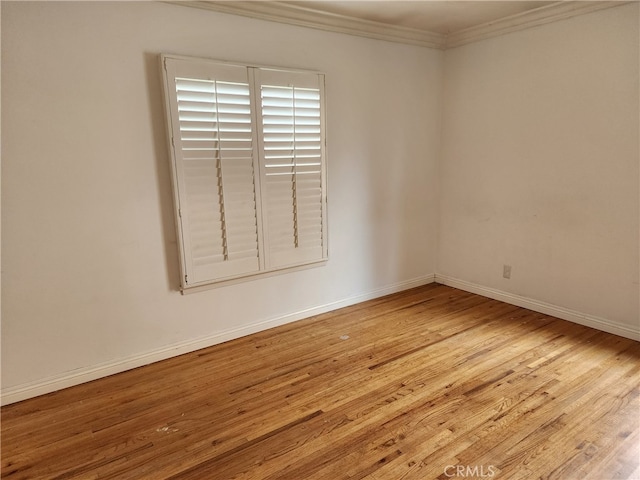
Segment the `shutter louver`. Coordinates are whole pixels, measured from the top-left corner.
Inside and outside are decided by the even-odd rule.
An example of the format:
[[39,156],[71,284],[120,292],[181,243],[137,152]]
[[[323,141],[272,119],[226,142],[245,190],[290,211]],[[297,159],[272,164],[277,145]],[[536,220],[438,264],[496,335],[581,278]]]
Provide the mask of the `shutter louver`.
[[275,85],[261,85],[264,170],[266,197],[266,219],[270,266],[276,267],[322,259],[324,250],[323,211],[321,106],[320,89]]
[[253,158],[253,133],[249,84],[187,77],[175,77],[175,86],[179,133],[179,149],[182,165],[182,182],[186,199],[185,207],[182,211],[183,233],[186,245],[185,254],[190,283],[226,278],[259,271],[258,241]]

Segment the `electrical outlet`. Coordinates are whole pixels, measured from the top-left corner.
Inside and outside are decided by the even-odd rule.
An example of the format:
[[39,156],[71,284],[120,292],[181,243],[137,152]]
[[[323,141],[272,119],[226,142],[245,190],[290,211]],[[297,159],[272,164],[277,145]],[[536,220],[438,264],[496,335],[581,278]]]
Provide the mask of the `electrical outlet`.
[[512,278],[511,277],[511,271],[512,267],[509,265],[503,265],[503,278],[508,279]]

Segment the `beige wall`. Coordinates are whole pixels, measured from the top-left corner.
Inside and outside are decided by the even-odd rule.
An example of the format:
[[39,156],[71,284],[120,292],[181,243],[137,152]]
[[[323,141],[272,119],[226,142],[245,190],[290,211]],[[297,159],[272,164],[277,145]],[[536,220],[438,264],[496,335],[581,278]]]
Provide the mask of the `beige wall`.
[[[638,173],[638,4],[614,8],[442,52],[150,2],[4,2],[2,10],[2,401],[17,400],[368,298],[438,278],[516,301],[523,299],[639,333],[638,320]],[[327,83],[330,262],[325,266],[182,296],[176,289],[179,282],[166,142],[157,57],[161,52],[325,71]],[[512,265],[512,280],[502,279],[502,264]]]
[[[10,2],[2,4],[2,301],[2,392],[14,399],[119,370],[373,296],[430,281],[435,271],[436,167],[440,131],[442,52],[226,15],[161,3],[141,2]],[[325,71],[327,84],[328,142],[329,263],[325,266],[183,296],[177,290],[179,280],[158,57],[160,52]]]
[[[558,306],[590,319],[640,334],[639,305],[639,71],[638,4],[635,3],[475,43],[445,52],[445,83],[438,261],[438,274],[510,295]],[[513,266],[510,281],[502,277],[504,263]]]

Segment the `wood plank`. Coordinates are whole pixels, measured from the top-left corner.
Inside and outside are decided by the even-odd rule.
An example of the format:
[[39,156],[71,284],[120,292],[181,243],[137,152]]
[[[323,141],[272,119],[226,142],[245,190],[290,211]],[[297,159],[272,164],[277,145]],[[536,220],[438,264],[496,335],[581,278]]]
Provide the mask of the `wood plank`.
[[2,479],[241,479],[245,480],[320,479],[418,480],[455,478],[455,470],[498,479],[636,479],[640,470],[640,343],[434,283],[349,307],[2,408]]

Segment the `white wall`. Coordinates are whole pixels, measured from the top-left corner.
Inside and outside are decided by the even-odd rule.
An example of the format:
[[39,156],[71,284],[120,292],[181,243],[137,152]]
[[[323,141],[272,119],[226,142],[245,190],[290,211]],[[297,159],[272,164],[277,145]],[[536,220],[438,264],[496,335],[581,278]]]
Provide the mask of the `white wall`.
[[[612,331],[640,335],[639,304],[639,68],[638,3],[634,3],[448,50],[445,55],[445,81],[438,260],[438,274],[444,278],[463,281],[467,288],[481,287],[483,292],[514,300],[530,299],[535,303],[558,306],[597,325],[614,327]],[[503,264],[512,265],[512,279],[502,279]]]
[[[152,2],[3,2],[2,11],[2,401],[16,400],[373,296],[437,278],[512,301],[526,300],[618,327],[625,333],[639,332],[638,39],[638,4],[623,6],[441,52]],[[157,55],[162,52],[325,71],[327,79],[330,262],[326,266],[182,296],[177,290],[179,282],[169,171]],[[513,266],[512,280],[502,279],[502,264]]]
[[[442,52],[259,21],[161,3],[139,2],[4,2],[2,6],[2,385],[6,401],[14,400],[303,316],[306,310],[329,308],[411,285],[428,282],[435,272],[436,183],[440,133]],[[325,266],[183,296],[177,290],[179,281],[158,57],[161,52],[324,71],[327,79],[329,220],[330,262]]]

